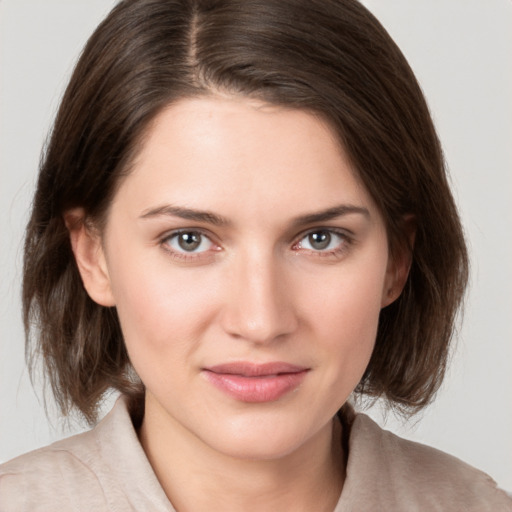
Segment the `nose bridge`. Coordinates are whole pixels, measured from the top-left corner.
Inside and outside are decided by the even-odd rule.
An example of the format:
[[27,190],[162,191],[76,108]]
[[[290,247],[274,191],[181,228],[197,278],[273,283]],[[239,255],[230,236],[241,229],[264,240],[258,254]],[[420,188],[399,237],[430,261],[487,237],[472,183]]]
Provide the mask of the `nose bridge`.
[[225,329],[229,334],[258,343],[270,342],[276,338],[290,333],[295,329],[297,322],[289,289],[286,285],[286,279],[283,262],[269,250],[247,251],[237,257],[233,265],[229,286],[229,297],[225,305],[224,317]]

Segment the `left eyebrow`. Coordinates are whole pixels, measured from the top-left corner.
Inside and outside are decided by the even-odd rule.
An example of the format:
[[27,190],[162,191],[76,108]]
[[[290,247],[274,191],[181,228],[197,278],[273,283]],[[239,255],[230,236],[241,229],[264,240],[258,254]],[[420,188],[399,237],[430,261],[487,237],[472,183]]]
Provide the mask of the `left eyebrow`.
[[345,204],[326,209],[321,211],[302,215],[293,219],[292,224],[298,226],[300,225],[311,224],[328,221],[343,216],[353,214],[359,214],[369,219],[370,217],[370,213],[368,209],[360,206],[350,205],[345,205]]

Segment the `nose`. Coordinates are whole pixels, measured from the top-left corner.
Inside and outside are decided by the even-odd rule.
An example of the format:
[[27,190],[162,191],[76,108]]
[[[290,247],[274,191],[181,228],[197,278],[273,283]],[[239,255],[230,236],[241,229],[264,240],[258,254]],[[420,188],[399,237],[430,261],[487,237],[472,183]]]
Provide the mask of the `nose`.
[[292,291],[287,282],[285,270],[271,255],[263,259],[262,255],[244,256],[239,257],[232,267],[227,285],[227,295],[222,314],[222,323],[224,331],[236,338],[244,339],[253,343],[264,344],[293,333],[297,327],[298,320],[293,301]]

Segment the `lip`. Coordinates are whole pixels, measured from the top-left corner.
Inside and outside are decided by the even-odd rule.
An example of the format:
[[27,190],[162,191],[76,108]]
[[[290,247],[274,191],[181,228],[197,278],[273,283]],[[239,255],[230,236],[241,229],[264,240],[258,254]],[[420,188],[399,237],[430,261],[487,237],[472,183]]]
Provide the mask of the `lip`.
[[202,372],[207,380],[218,389],[231,397],[243,402],[254,403],[270,402],[275,401],[299,387],[309,370],[308,368],[283,362],[273,362],[261,364],[256,364],[248,362],[234,362],[203,368]]

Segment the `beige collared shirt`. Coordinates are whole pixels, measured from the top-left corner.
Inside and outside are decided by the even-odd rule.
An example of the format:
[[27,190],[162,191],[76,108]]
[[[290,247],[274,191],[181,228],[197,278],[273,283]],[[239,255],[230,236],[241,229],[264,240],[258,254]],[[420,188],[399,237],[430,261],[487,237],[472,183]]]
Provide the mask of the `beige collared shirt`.
[[[112,411],[91,431],[58,442],[20,457],[0,466],[0,512],[86,512],[129,511],[176,512],[160,485],[139,442],[127,408],[126,400],[122,397],[116,403]],[[491,512],[512,511],[512,499],[499,489],[490,477],[455,458],[437,450],[402,439],[382,429],[364,414],[357,414],[350,421],[349,449],[346,481],[338,503],[333,512],[369,512],[390,511],[394,512],[437,511]]]

